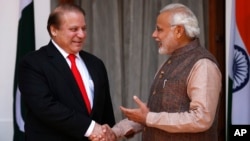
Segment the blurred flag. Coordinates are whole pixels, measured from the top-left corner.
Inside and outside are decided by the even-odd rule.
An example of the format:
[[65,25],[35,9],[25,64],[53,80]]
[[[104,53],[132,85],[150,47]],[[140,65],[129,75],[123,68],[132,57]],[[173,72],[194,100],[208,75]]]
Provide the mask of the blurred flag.
[[250,67],[249,69],[250,45],[250,7],[249,9],[250,1],[248,0],[233,0],[232,6],[231,29],[230,45],[229,52],[229,64],[228,68],[229,72],[229,104],[228,109],[229,107],[229,113],[228,117],[229,121],[229,124],[234,125],[250,125],[250,84],[249,80],[250,74],[249,75]]
[[20,0],[20,6],[18,30],[16,60],[15,73],[13,94],[14,92],[13,112],[14,118],[13,116],[14,126],[14,132],[13,141],[24,141],[24,118],[25,108],[22,102],[19,89],[18,90],[18,85],[17,81],[18,77],[17,73],[18,65],[19,60],[27,53],[31,51],[35,50],[35,42],[34,21],[34,16],[33,1],[31,0]]

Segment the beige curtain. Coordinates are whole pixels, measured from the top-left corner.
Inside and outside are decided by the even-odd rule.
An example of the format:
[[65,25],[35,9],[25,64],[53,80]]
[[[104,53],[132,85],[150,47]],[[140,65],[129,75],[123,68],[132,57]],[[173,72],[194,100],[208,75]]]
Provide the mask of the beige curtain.
[[[206,0],[129,0],[79,0],[75,2],[83,7],[86,12],[87,28],[88,36],[86,44],[83,49],[89,51],[103,60],[106,66],[108,73],[111,93],[116,120],[118,121],[124,118],[119,108],[120,105],[131,108],[135,108],[137,106],[132,99],[133,95],[136,95],[146,103],[149,94],[150,86],[153,80],[153,78],[158,68],[167,58],[167,56],[158,55],[158,48],[151,35],[155,27],[156,20],[159,10],[169,3],[176,2],[182,3],[190,7],[194,12],[196,14],[200,24],[201,31],[200,40],[202,45],[208,44],[205,41],[205,32],[204,28],[206,19]],[[135,141],[139,141],[142,139],[138,133],[135,137],[128,140]],[[52,0],[52,8],[54,7],[56,2]]]

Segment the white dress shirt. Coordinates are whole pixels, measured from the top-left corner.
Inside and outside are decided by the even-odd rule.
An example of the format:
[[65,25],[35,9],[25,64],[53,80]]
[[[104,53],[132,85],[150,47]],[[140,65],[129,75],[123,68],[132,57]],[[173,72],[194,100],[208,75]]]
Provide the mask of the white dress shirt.
[[[92,79],[84,62],[80,56],[79,57],[79,53],[77,53],[76,55],[75,53],[76,59],[76,65],[79,71],[82,78],[83,82],[85,86],[86,91],[90,102],[91,108],[93,107],[94,89],[94,84]],[[71,63],[68,57],[69,53],[65,52],[61,47],[52,40],[52,42],[58,50],[63,56],[66,60],[70,68],[71,68]],[[84,136],[89,137],[91,134],[93,130],[95,125],[95,121],[92,120],[92,121],[89,127]]]

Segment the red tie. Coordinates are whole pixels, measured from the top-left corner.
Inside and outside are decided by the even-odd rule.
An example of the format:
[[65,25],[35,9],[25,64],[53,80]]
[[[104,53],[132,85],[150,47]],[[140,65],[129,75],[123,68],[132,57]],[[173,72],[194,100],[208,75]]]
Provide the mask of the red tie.
[[71,70],[74,76],[76,81],[77,81],[78,87],[79,87],[82,94],[82,96],[85,102],[87,109],[89,113],[91,112],[91,108],[89,100],[87,94],[83,81],[79,72],[76,65],[75,60],[76,56],[74,54],[70,54],[68,57],[71,62]]

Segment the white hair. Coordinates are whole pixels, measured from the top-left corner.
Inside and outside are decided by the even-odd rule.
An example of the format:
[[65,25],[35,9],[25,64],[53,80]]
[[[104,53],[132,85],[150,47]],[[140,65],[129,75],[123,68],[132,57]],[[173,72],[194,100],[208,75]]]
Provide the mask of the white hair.
[[172,15],[172,19],[170,24],[173,25],[183,25],[185,29],[186,34],[187,36],[192,38],[197,37],[200,33],[200,29],[198,23],[198,21],[196,17],[193,13],[189,8],[182,4],[177,3],[173,3],[166,6],[160,10],[160,13],[162,13],[166,11],[170,11]]

